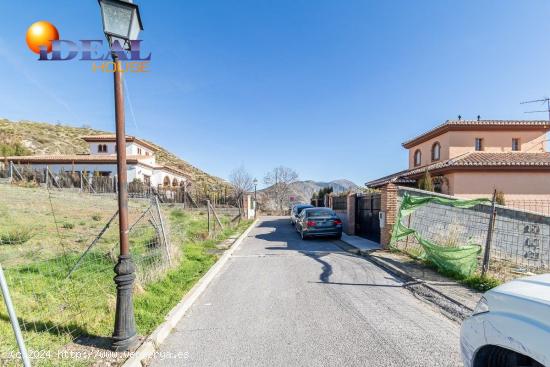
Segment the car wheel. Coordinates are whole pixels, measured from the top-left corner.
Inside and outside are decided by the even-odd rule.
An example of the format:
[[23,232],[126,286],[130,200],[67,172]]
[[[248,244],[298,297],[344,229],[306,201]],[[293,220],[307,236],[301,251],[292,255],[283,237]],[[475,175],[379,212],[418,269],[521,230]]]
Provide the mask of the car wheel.
[[337,240],[341,240],[342,236],[342,234],[339,234],[335,236],[336,241]]

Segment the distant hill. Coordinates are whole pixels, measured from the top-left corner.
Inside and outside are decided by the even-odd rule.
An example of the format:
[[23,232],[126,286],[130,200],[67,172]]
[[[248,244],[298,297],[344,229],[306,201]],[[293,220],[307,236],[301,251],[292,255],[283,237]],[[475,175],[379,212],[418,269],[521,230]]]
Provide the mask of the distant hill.
[[[88,145],[80,137],[86,135],[107,134],[112,133],[85,127],[75,127],[58,124],[51,124],[47,123],[26,121],[14,122],[4,119],[0,119],[0,144],[5,144],[20,143],[32,154],[40,155],[47,154],[71,154],[88,153]],[[156,144],[146,140],[145,137],[140,136],[141,139],[146,141],[159,149],[156,155],[158,163],[174,166],[180,169],[190,176],[194,184],[199,187],[211,185],[225,185],[226,183],[223,179],[210,175],[180,158]]]
[[[327,182],[315,181],[310,180],[302,181],[298,181],[292,184],[291,187],[292,195],[296,197],[296,201],[305,202],[309,202],[314,192],[318,192],[322,188],[326,188],[332,186],[335,193],[339,193],[347,191],[356,191],[361,188],[351,181],[344,179],[340,179]],[[260,191],[268,190],[268,188]]]

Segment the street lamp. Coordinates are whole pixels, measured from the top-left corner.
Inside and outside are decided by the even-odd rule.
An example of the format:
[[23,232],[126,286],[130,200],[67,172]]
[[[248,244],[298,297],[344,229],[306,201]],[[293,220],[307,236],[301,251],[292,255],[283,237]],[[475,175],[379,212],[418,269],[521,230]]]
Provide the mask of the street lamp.
[[257,186],[258,180],[256,178],[253,180],[254,188],[254,219],[256,219],[257,203]]
[[130,0],[98,0],[101,8],[103,23],[103,30],[111,46],[115,40],[122,41],[122,46],[126,49],[130,50],[130,45],[129,41],[137,39],[139,33],[143,28],[139,11],[139,7]]
[[[115,64],[114,80],[116,134],[117,165],[120,253],[118,261],[114,269],[116,275],[114,279],[117,289],[115,324],[112,340],[112,348],[116,351],[125,351],[131,348],[137,340],[137,336],[133,304],[133,285],[135,278],[135,266],[131,258],[128,241],[128,203],[127,180],[126,147],[124,104],[121,69],[118,65],[118,57],[117,52],[111,51],[112,57]],[[125,1],[119,0],[98,0],[101,8],[104,31],[112,51],[114,42],[123,42],[123,47],[126,51],[131,49],[131,40],[137,39],[139,31],[143,29],[139,13],[139,8],[129,0]]]

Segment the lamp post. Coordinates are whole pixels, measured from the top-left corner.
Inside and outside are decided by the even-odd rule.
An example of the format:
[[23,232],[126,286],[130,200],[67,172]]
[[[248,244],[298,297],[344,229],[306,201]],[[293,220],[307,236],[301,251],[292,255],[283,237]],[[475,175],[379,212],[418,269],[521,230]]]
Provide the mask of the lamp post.
[[257,205],[257,186],[258,180],[256,178],[253,180],[254,188],[254,219],[256,219]]
[[126,147],[124,104],[121,69],[119,66],[118,53],[131,49],[131,40],[136,40],[139,32],[143,29],[139,13],[139,8],[129,0],[98,0],[101,10],[104,32],[109,43],[114,64],[114,81],[116,136],[118,193],[120,253],[118,261],[114,269],[116,275],[114,279],[117,289],[115,324],[112,339],[112,348],[116,351],[125,351],[131,348],[137,340],[137,335],[134,315],[133,300],[133,285],[135,278],[135,266],[131,258],[128,241],[128,203],[127,180]]

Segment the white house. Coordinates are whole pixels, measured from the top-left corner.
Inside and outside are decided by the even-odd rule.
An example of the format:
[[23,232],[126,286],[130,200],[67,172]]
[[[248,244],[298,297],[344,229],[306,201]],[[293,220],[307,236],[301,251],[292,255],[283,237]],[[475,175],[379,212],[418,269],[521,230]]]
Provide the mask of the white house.
[[[116,163],[117,159],[116,152],[116,135],[96,135],[81,137],[88,143],[90,154],[52,155],[12,156],[5,159],[16,165],[25,165],[37,170],[49,169],[51,173],[68,172],[81,172],[86,176],[95,175],[116,177],[117,173]],[[126,143],[128,178],[128,182],[138,179],[147,185],[153,187],[181,186],[187,182],[188,178],[185,173],[177,168],[156,163],[155,153],[157,149],[151,144],[132,136],[126,136]]]

